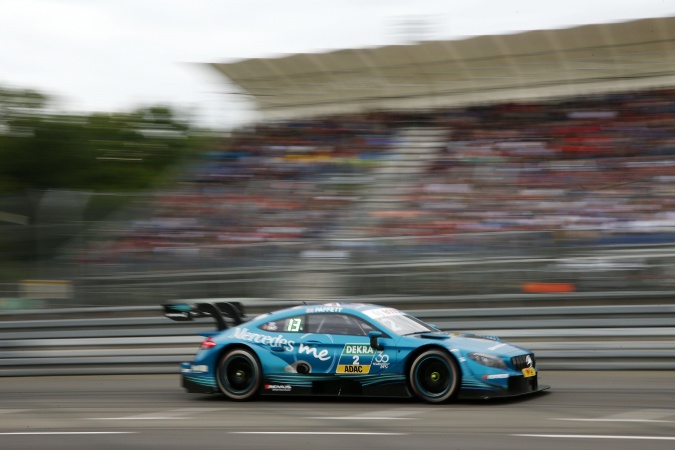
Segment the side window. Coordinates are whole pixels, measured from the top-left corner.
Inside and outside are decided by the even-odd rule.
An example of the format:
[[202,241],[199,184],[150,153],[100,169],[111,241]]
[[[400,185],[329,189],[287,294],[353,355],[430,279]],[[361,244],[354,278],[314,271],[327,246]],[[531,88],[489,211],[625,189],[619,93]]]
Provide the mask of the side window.
[[278,321],[271,321],[264,324],[259,327],[263,330],[273,332],[305,332],[305,317],[307,317],[303,315],[288,318]]
[[353,335],[358,336],[367,336],[369,331],[374,329],[371,325],[360,319],[351,315],[331,313],[329,314],[309,314],[307,317],[307,322],[306,326],[307,332],[313,333],[324,334]]
[[354,317],[356,318],[354,318],[363,330],[365,335],[367,336],[370,331],[377,331],[376,328],[375,328],[368,323],[359,318]]

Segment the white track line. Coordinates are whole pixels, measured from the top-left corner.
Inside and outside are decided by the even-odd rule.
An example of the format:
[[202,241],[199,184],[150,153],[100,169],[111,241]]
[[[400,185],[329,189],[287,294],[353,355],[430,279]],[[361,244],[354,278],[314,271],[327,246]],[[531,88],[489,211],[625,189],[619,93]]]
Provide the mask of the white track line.
[[131,416],[115,417],[91,418],[87,420],[173,420],[184,419],[188,416],[203,413],[209,413],[217,411],[223,411],[231,408],[180,408],[182,409],[167,410],[158,412],[135,415]]
[[426,413],[429,410],[404,408],[396,408],[398,409],[381,410],[371,411],[359,414],[347,416],[317,416],[307,417],[308,419],[331,420],[409,420],[416,420],[416,418],[407,416]]
[[417,420],[416,418],[400,417],[390,417],[368,416],[334,416],[332,417],[328,416],[314,417],[305,417],[308,419],[333,420],[394,420]]
[[64,432],[0,432],[0,435],[95,435],[118,434],[135,434],[138,432],[124,431],[102,431],[80,432],[72,432],[66,431]]
[[550,420],[589,422],[615,422],[638,423],[672,423],[672,421],[663,419],[670,416],[675,416],[675,409],[642,409],[640,410],[634,410],[616,414],[593,418],[556,418]]
[[513,434],[510,436],[527,437],[554,438],[583,439],[603,439],[636,440],[669,440],[675,441],[675,436],[643,436],[599,435],[565,435],[549,434],[551,435],[543,434]]
[[263,435],[365,435],[388,436],[396,436],[407,435],[407,433],[374,432],[333,432],[329,431],[321,432],[283,431],[244,431],[240,432],[229,432],[229,434]]
[[596,418],[553,418],[549,420],[568,421],[593,422],[621,422],[644,423],[672,423],[672,421],[663,420],[645,419],[628,419]]

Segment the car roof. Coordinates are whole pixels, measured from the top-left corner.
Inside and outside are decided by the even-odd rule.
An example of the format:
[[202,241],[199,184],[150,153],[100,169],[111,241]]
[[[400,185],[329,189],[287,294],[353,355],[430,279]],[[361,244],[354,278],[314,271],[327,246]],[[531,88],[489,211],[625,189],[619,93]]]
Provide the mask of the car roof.
[[350,313],[358,315],[370,310],[381,309],[388,309],[395,310],[395,308],[387,307],[375,304],[330,302],[331,303],[315,304],[306,304],[271,312],[270,314],[285,314],[289,312],[301,313]]

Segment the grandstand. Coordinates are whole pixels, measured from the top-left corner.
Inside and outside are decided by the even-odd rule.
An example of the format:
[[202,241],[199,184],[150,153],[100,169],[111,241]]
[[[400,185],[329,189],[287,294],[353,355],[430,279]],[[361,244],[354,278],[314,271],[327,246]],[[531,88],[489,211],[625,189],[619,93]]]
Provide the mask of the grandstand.
[[276,58],[251,59],[232,63],[216,63],[212,66],[250,96],[263,119],[290,119],[380,111],[414,111],[493,103],[517,102],[613,92],[671,87],[675,84],[675,62],[672,57],[675,46],[675,17],[606,24],[588,25],[565,29],[533,31],[505,35],[481,36],[461,40],[437,41],[363,49],[350,49],[318,54],[299,54]]
[[[177,298],[226,295],[309,298],[349,295],[445,295],[453,293],[513,293],[530,281],[555,282],[583,290],[671,287],[664,250],[675,241],[675,60],[675,17],[459,40],[250,60],[212,66],[252,97],[264,120],[234,132],[228,143],[210,152],[172,188],[159,194],[136,220],[124,225],[117,239],[106,240],[85,256],[92,269],[79,283],[99,286],[125,279],[130,292]],[[571,258],[597,262],[595,276],[569,262]],[[124,271],[136,273],[133,283]]]

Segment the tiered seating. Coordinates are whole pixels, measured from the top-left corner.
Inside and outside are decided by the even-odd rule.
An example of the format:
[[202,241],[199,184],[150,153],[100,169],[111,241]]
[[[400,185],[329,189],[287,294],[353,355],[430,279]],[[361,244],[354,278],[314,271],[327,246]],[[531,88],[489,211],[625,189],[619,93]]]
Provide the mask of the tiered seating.
[[[171,192],[159,194],[143,220],[136,221],[112,246],[120,254],[153,254],[164,252],[202,257],[236,245],[307,241],[333,236],[371,238],[402,236],[421,239],[426,244],[454,242],[456,237],[478,232],[551,231],[558,243],[579,239],[600,241],[621,236],[621,240],[673,232],[675,215],[675,91],[607,95],[530,104],[506,104],[420,113],[383,113],[261,124],[236,132],[227,143],[204,156],[204,161],[191,168]],[[418,140],[411,136],[434,136]]]
[[675,231],[674,192],[675,168],[675,91],[662,91],[641,94],[601,96],[579,100],[527,105],[498,105],[447,112],[445,123],[450,133],[447,144],[429,164],[426,173],[409,191],[399,195],[397,212],[383,208],[370,214],[381,217],[377,225],[369,230],[370,236],[430,236],[480,232],[558,230],[557,237],[572,238],[581,236],[603,238],[619,234],[650,234]]

